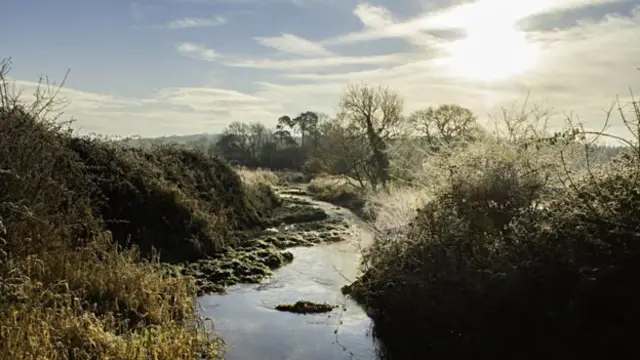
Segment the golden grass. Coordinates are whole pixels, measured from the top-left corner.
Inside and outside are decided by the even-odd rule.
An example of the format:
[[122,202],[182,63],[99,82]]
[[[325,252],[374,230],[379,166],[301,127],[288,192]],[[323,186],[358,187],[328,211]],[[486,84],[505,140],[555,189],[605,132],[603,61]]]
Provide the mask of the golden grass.
[[161,359],[191,360],[203,357],[222,359],[219,342],[209,342],[209,336],[205,332],[190,330],[179,324],[170,323],[160,327],[149,327],[125,336],[118,336],[114,334],[115,319],[100,319],[92,313],[71,306],[63,308],[59,307],[44,307],[26,306],[23,308],[13,309],[11,315],[3,318],[0,334],[3,340],[0,349],[1,353],[0,358],[4,360],[59,359],[87,360],[92,359],[111,359],[134,360]]
[[[176,195],[147,191],[137,191],[134,184],[141,184],[140,178],[153,182],[160,174],[140,157],[129,157],[129,163],[115,156],[113,149],[98,141],[71,149],[74,142],[69,128],[53,119],[46,119],[46,110],[51,110],[51,92],[36,92],[36,103],[23,106],[17,97],[9,93],[6,79],[7,63],[0,60],[0,153],[4,154],[0,159],[0,360],[148,360],[222,358],[223,342],[207,331],[196,310],[194,285],[188,277],[167,275],[153,255],[151,260],[142,260],[137,249],[123,250],[115,244],[110,232],[105,231],[105,223],[114,224],[113,217],[101,217],[100,209],[112,211],[118,220],[133,223],[143,215],[143,222],[149,220],[150,212],[157,211],[165,223],[175,212]],[[185,159],[178,170],[187,165],[200,166],[198,155],[173,151]],[[96,204],[96,195],[102,189],[110,190],[102,208]],[[137,224],[136,233],[148,231],[150,226],[160,221]],[[183,185],[196,176],[189,173],[175,181]],[[150,236],[143,239],[162,244],[167,239]],[[238,178],[227,166],[220,165],[227,176]],[[193,224],[193,217],[185,216],[187,225]],[[137,203],[148,204],[148,208],[133,207]],[[76,139],[75,145],[82,145],[82,140]],[[160,209],[158,202],[169,206]],[[106,155],[97,159],[89,155]],[[186,244],[184,231],[180,239]],[[173,221],[169,227],[181,224]],[[140,240],[137,245],[149,245]]]
[[244,167],[237,167],[236,170],[240,176],[244,184],[248,186],[258,186],[262,184],[268,185],[272,187],[279,185],[281,181],[279,176],[271,170],[261,169],[251,169]]
[[155,262],[140,262],[134,250],[120,251],[111,244],[108,235],[102,235],[88,246],[75,250],[61,250],[37,255],[9,264],[11,271],[3,271],[4,310],[0,315],[0,355],[2,359],[127,359],[176,359],[221,358],[223,343],[209,334],[197,316],[194,301],[195,290],[189,279],[182,277],[170,277],[162,274]]
[[347,201],[355,199],[361,199],[365,193],[362,189],[360,189],[353,185],[356,182],[343,177],[335,176],[321,176],[315,178],[310,181],[306,188],[313,196],[319,200],[330,202],[334,202]]

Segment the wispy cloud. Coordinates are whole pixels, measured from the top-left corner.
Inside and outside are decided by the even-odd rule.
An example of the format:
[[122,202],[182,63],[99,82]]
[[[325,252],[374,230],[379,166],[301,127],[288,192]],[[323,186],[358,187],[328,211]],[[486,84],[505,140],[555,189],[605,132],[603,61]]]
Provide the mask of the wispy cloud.
[[161,10],[163,6],[159,4],[149,4],[142,1],[134,1],[129,5],[128,10],[130,14],[134,20],[139,22],[143,21],[150,15],[156,13]]
[[208,87],[184,87],[180,88],[168,88],[160,90],[150,102],[157,103],[162,103],[180,106],[184,106],[197,111],[209,111],[213,112],[241,110],[245,111],[250,110],[271,110],[279,108],[278,105],[271,102],[267,99],[243,93],[233,90]]
[[316,69],[327,68],[351,65],[375,65],[401,63],[411,58],[412,54],[390,54],[388,55],[362,56],[334,56],[300,59],[278,60],[267,59],[249,60],[236,60],[225,63],[226,66],[252,68],[258,69],[281,70],[295,71],[303,69],[316,68]]
[[389,10],[381,6],[377,6],[366,3],[361,3],[354,8],[353,13],[360,21],[364,25],[362,30],[339,35],[322,42],[326,45],[338,45],[351,44],[356,42],[376,40],[390,38],[402,38],[416,45],[425,46],[429,46],[433,45],[438,41],[437,37],[424,33],[410,21],[404,22],[400,22],[395,19]]
[[64,108],[55,110],[69,111],[74,112],[78,111],[99,110],[112,110],[120,108],[140,105],[142,102],[138,100],[115,96],[107,94],[88,92],[71,88],[65,86],[61,87],[54,83],[51,84],[20,80],[10,79],[12,87],[25,103],[30,104],[34,101],[36,92],[38,92],[44,97],[45,101],[55,96],[56,100],[56,104],[64,105]]
[[[249,118],[269,124],[275,122],[284,112],[281,104],[256,95],[244,93],[234,90],[211,87],[175,87],[160,89],[148,98],[128,98],[80,90],[64,86],[58,90],[56,103],[66,103],[67,107],[54,109],[56,113],[61,110],[67,115],[76,118],[76,129],[82,134],[99,133],[107,135],[130,135],[161,136],[173,134],[187,134],[195,132],[219,132],[231,121],[244,118]],[[28,105],[35,99],[31,96],[40,84],[28,81],[14,80],[14,89],[22,94],[21,100]],[[51,90],[58,89],[52,86]]]
[[172,0],[179,3],[193,3],[226,4],[251,4],[266,5],[272,3],[288,3],[296,6],[301,7],[309,3],[319,2],[324,0]]
[[207,47],[203,45],[195,43],[181,43],[176,46],[177,51],[181,54],[192,58],[198,60],[213,61],[219,57],[219,54],[213,49]]
[[284,33],[279,36],[271,37],[258,37],[254,39],[259,43],[264,46],[272,48],[282,52],[300,56],[306,56],[310,57],[319,56],[333,56],[333,54],[321,45],[319,44],[291,34]]
[[199,18],[187,17],[179,19],[174,20],[167,23],[167,28],[172,29],[200,28],[207,27],[212,27],[221,25],[226,23],[227,21],[223,16],[217,16],[212,18]]

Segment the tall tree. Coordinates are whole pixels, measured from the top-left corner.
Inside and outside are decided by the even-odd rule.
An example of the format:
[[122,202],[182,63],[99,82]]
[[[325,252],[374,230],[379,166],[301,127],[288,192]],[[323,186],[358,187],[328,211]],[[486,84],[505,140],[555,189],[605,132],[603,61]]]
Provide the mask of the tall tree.
[[276,142],[278,146],[286,147],[292,146],[297,144],[293,138],[291,132],[286,129],[283,124],[276,124],[276,130],[274,133],[274,137]]
[[370,159],[375,169],[375,175],[371,179],[373,188],[377,187],[378,181],[386,188],[389,178],[389,168],[390,162],[387,152],[388,147],[387,142],[401,127],[403,120],[402,114],[404,102],[398,93],[385,86],[373,86],[360,84],[348,86],[340,101],[338,117],[346,126],[359,132],[367,138],[371,154]]
[[290,128],[292,132],[300,134],[301,138],[301,147],[305,147],[306,143],[306,139],[317,131],[318,121],[319,123],[319,117],[317,113],[312,111],[306,111],[293,118],[287,115],[280,117],[278,121],[278,126],[282,129]]
[[475,116],[469,109],[453,104],[445,104],[436,108],[432,107],[425,109],[416,111],[410,115],[409,120],[411,124],[415,126],[415,129],[434,143],[442,143],[449,144],[453,141],[467,139],[475,134],[479,129]]
[[283,132],[283,135],[285,131],[289,133],[290,134],[292,138],[296,131],[297,126],[296,125],[295,121],[289,116],[288,115],[284,115],[278,119],[277,128],[278,130]]

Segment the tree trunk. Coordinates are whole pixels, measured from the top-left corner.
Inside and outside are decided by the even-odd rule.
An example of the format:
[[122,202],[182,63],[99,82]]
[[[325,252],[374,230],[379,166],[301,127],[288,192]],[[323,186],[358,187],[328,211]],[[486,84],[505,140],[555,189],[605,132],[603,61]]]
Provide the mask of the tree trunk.
[[370,118],[366,118],[367,134],[372,151],[376,172],[376,178],[380,180],[383,188],[387,189],[387,184],[389,176],[389,161],[386,152],[386,145],[381,137],[375,132]]

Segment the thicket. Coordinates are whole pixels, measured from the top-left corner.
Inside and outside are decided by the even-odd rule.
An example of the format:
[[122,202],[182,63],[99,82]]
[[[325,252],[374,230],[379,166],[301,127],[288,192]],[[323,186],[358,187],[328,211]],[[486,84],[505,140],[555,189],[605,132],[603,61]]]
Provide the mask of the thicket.
[[[588,131],[569,122],[565,131],[549,134],[532,125],[525,115],[506,121],[507,134],[493,134],[454,146],[440,143],[436,151],[427,153],[417,185],[406,188],[417,200],[410,209],[397,202],[407,198],[403,189],[379,195],[369,201],[377,214],[375,225],[379,231],[374,244],[365,251],[363,259],[364,275],[344,289],[366,307],[376,322],[376,329],[395,358],[415,358],[419,356],[469,356],[474,355],[532,357],[544,355],[557,357],[606,356],[613,351],[634,350],[640,334],[635,327],[640,317],[636,303],[640,270],[640,146],[640,104],[634,100],[629,104],[618,103],[622,122],[628,129],[633,141],[602,131]],[[622,141],[625,147],[612,161],[594,161],[594,140],[606,137]]]

